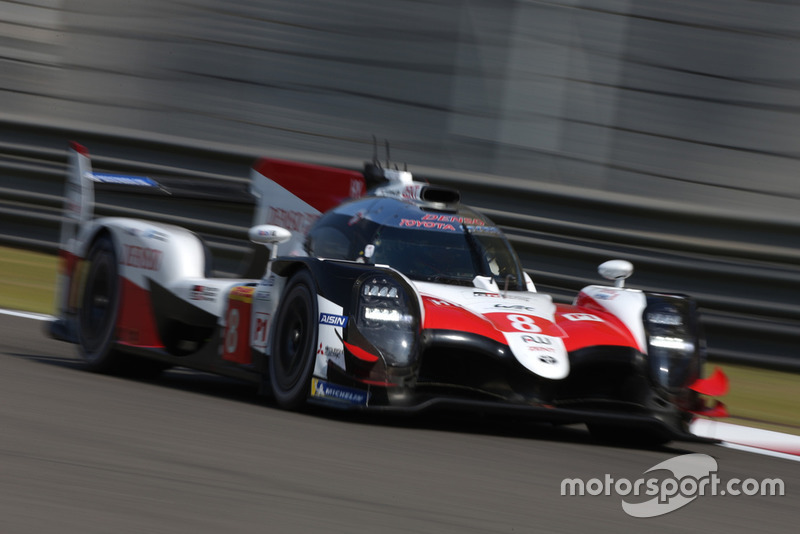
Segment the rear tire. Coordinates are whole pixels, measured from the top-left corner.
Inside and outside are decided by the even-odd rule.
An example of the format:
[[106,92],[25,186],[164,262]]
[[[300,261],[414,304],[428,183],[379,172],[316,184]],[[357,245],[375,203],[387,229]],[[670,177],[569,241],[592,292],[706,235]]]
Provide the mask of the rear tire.
[[101,235],[92,245],[87,257],[89,265],[81,298],[77,321],[78,345],[84,368],[92,372],[111,374],[122,374],[143,378],[151,378],[170,366],[159,362],[121,353],[115,346],[115,333],[121,298],[121,291],[116,252],[111,238],[107,235]]
[[317,302],[313,279],[307,271],[303,270],[294,275],[287,285],[277,314],[270,360],[270,382],[273,394],[277,403],[282,409],[297,410],[305,406],[310,390],[310,383],[315,363],[318,332],[317,317]]
[[116,255],[112,240],[105,235],[98,238],[92,245],[88,255],[88,270],[80,303],[77,328],[80,354],[86,369],[95,372],[111,372],[119,366],[120,356],[114,348],[114,333],[119,309],[120,289]]

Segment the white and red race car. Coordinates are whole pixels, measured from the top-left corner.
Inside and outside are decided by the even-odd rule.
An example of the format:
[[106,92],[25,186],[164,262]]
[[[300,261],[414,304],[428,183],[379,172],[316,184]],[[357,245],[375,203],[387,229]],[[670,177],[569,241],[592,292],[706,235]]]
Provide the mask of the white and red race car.
[[183,366],[259,383],[283,409],[298,409],[309,403],[388,412],[412,412],[439,408],[508,413],[559,423],[585,423],[599,435],[657,442],[691,437],[686,426],[696,414],[723,416],[725,411],[719,401],[707,408],[700,395],[724,395],[728,382],[718,369],[710,378],[702,378],[705,350],[695,303],[687,296],[650,293],[624,286],[633,268],[626,260],[613,260],[600,265],[600,274],[614,283],[584,287],[571,305],[554,303],[550,295],[539,293],[501,230],[482,214],[461,204],[458,191],[414,181],[410,173],[368,164],[365,173],[271,159],[260,160],[253,168],[251,191],[258,200],[250,240],[265,250],[261,279],[210,278],[207,248],[198,236],[180,227],[127,218],[92,218],[93,183],[106,181],[139,186],[156,185],[151,179],[93,173],[87,149],[73,143],[65,203],[58,317],[49,330],[53,337],[77,343],[86,368],[97,372],[153,373],[171,366]]

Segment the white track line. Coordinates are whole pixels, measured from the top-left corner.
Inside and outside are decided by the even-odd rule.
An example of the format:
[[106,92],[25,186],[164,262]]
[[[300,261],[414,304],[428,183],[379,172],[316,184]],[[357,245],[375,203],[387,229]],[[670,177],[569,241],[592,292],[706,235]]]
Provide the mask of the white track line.
[[771,456],[794,459],[800,462],[800,436],[773,431],[737,425],[720,421],[703,419],[698,419],[692,422],[690,430],[694,435],[722,440],[724,446]]
[[724,447],[758,454],[773,457],[799,462],[800,462],[800,456],[760,448],[749,446],[726,442],[721,442],[720,446]]
[[49,315],[30,312],[26,312],[13,310],[0,309],[0,314],[8,315],[25,318],[43,321],[51,321],[56,318],[50,315]]

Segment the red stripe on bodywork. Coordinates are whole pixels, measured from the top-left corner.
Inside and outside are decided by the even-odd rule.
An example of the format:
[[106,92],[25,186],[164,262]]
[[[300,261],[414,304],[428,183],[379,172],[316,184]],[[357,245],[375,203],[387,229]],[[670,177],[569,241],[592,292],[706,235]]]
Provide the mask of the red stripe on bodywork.
[[[624,324],[615,316],[599,308],[590,308],[557,304],[556,322],[566,333],[564,340],[566,350],[570,352],[586,347],[602,345],[611,346],[625,346],[640,350],[637,341]],[[590,320],[589,316],[596,317],[602,321]],[[586,320],[581,320],[580,316],[586,316]],[[572,320],[566,316],[572,316]]]
[[[507,344],[503,332],[516,333],[534,333],[563,338],[567,352],[590,346],[605,345],[631,347],[638,350],[638,345],[634,337],[621,321],[613,315],[604,311],[564,305],[556,305],[555,323],[544,318],[518,311],[496,312],[487,313],[482,316],[443,299],[424,296],[425,314],[424,329],[435,329],[463,331],[477,334]],[[581,315],[589,319],[593,317],[601,320],[580,320]]]
[[506,340],[500,331],[495,327],[491,321],[472,312],[462,307],[442,299],[429,297],[422,295],[425,310],[424,329],[432,329],[449,330],[469,332],[486,337],[505,344]]
[[123,277],[120,277],[121,283],[121,305],[117,322],[117,335],[119,343],[130,346],[154,348],[162,348],[163,344],[158,333],[152,310],[152,305],[149,291],[140,287]]
[[268,158],[264,158],[256,162],[253,169],[290,192],[317,210],[323,213],[335,207],[348,198],[357,198],[363,195],[365,188],[365,182],[362,174],[354,171],[315,165]]
[[379,357],[359,347],[346,342],[343,342],[345,346],[351,354],[357,358],[367,362],[374,362],[378,361]]

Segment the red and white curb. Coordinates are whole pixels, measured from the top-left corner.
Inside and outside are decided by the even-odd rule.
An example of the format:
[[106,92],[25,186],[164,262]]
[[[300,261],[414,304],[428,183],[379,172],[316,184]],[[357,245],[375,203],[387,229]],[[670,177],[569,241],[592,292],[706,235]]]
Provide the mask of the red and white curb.
[[[690,431],[694,434],[701,437],[721,440],[720,446],[776,457],[797,461],[800,461],[800,436],[742,426],[709,419],[695,419],[690,426]],[[45,321],[53,320],[54,316],[28,312],[0,309],[0,314],[4,314],[24,318]]]
[[721,445],[727,447],[796,461],[800,461],[800,436],[732,424],[714,420],[697,419],[691,423],[690,431],[697,436],[721,440]]

